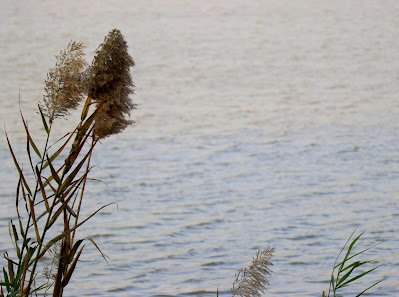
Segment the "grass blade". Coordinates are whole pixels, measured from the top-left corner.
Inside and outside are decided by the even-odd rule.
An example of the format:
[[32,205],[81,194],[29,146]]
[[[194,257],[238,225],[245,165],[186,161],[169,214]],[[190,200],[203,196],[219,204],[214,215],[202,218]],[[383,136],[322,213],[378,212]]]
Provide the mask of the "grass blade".
[[344,287],[348,285],[350,283],[364,276],[381,266],[381,265],[378,266],[373,268],[353,278],[342,284],[340,287]]
[[36,238],[38,243],[41,244],[41,239],[40,237],[38,228],[35,213],[33,200],[32,200],[28,194],[29,205],[30,207],[30,212],[36,235]]
[[359,294],[355,296],[358,297],[360,296],[371,288],[383,281],[383,279],[379,281],[370,286]]
[[41,174],[37,166],[35,166],[36,175],[37,177],[37,181],[39,185],[40,191],[42,195],[47,211],[49,211],[50,207],[48,202],[46,193],[44,187],[44,186],[41,179]]
[[54,168],[47,154],[47,161],[49,165],[51,171],[52,177],[57,183],[59,186],[62,182]]
[[7,141],[9,148],[11,154],[15,165],[23,183],[25,187],[29,193],[31,196],[32,194],[32,193],[28,185],[20,167],[18,162],[17,161],[13,151],[8,137],[7,132],[5,132]]
[[101,250],[96,243],[92,238],[87,238],[87,240],[91,241],[91,243],[95,246],[102,256],[107,264],[109,265],[109,264],[106,258],[107,257]]
[[81,122],[82,120],[83,122],[86,117],[88,113],[90,105],[91,105],[91,98],[88,96],[85,102],[84,106],[82,110],[81,118]]
[[29,148],[29,144],[30,144],[40,159],[41,159],[41,154],[34,142],[30,134],[26,123],[21,110],[20,109],[20,113],[25,130],[27,136],[27,140],[28,152],[30,156]]
[[44,115],[40,106],[39,104],[38,107],[42,120],[43,124],[43,126],[47,134],[51,133],[50,132],[50,130],[48,126]]
[[83,245],[74,259],[70,267],[64,277],[61,283],[61,286],[64,287],[68,284],[73,272],[74,271],[78,260],[84,248],[84,246]]

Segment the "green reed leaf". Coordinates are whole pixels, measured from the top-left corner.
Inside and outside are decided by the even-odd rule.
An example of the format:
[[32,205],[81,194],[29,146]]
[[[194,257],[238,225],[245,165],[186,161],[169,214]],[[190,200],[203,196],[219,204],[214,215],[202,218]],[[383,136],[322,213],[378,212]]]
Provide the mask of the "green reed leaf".
[[373,271],[382,265],[378,265],[380,266],[377,266],[365,272],[360,274],[355,277],[354,277],[346,282],[340,285],[342,286],[339,287],[344,287],[350,285],[348,284],[364,276]]
[[367,288],[363,291],[357,295],[355,296],[358,297],[360,296],[371,288],[383,281],[383,280],[384,279],[380,280],[375,283]]
[[43,126],[47,134],[51,133],[50,132],[50,130],[47,124],[47,122],[44,115],[42,110],[39,104],[38,103],[38,107],[42,120]]

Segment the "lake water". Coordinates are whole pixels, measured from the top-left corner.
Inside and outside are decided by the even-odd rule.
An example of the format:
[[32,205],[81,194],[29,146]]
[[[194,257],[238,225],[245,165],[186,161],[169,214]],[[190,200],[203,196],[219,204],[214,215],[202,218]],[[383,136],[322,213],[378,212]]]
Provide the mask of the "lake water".
[[[399,40],[399,1],[393,0],[226,1],[141,0],[67,1],[21,1],[1,0],[0,21],[0,114],[2,134],[0,144],[0,215],[1,253],[11,248],[7,225],[14,212],[14,199],[17,177],[5,142],[4,127],[8,132],[17,153],[22,159],[24,148],[24,131],[19,119],[18,100],[34,134],[41,133],[36,113],[36,104],[43,94],[43,81],[49,68],[55,64],[55,56],[70,40],[85,41],[88,60],[110,29],[119,28],[124,35],[136,64],[132,72],[137,89],[134,98],[139,108],[132,115],[136,123],[122,134],[106,140],[97,148],[93,162],[96,166],[91,176],[103,180],[90,186],[84,205],[87,214],[104,204],[113,201],[119,205],[107,208],[82,229],[81,237],[92,237],[109,257],[107,265],[93,246],[88,244],[65,296],[215,296],[218,287],[220,296],[228,296],[237,269],[249,264],[257,249],[272,246],[276,248],[271,286],[266,296],[321,296],[322,290],[327,290],[332,266],[338,252],[353,230],[365,231],[364,247],[382,239],[387,241],[367,254],[383,264],[366,283],[359,284],[357,294],[375,279],[386,278],[370,296],[397,296],[399,284]],[[60,120],[59,129],[70,122]]]

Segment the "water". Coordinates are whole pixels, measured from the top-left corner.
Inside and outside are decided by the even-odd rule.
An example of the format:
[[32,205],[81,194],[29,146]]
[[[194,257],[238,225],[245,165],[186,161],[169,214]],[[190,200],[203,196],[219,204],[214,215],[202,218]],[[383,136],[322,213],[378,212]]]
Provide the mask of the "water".
[[[132,114],[137,124],[121,135],[105,141],[95,152],[93,176],[105,182],[92,184],[85,203],[86,214],[111,200],[119,204],[108,208],[92,220],[82,231],[81,237],[92,237],[109,257],[109,267],[94,247],[88,244],[66,296],[215,296],[217,287],[221,296],[228,296],[235,273],[239,268],[249,264],[257,249],[270,245],[276,247],[271,285],[267,296],[318,296],[327,289],[330,271],[336,255],[356,225],[365,232],[365,244],[387,240],[368,254],[384,265],[369,279],[387,278],[371,296],[395,296],[399,282],[399,208],[397,203],[399,170],[399,82],[399,3],[395,1],[232,1],[220,0],[209,2],[171,0],[167,2],[107,0],[103,1],[70,1],[61,5],[58,1],[13,1],[1,0],[0,33],[0,115],[19,156],[23,155],[24,136],[18,113],[18,99],[31,128],[39,134],[35,105],[41,97],[45,72],[55,64],[54,56],[71,40],[85,41],[88,60],[107,32],[115,27],[121,29],[137,65],[132,72],[137,86],[135,100],[140,108]],[[17,177],[4,140],[0,144],[1,173],[0,196],[2,203],[0,212],[1,252],[10,248],[7,223],[13,211],[15,185]]]

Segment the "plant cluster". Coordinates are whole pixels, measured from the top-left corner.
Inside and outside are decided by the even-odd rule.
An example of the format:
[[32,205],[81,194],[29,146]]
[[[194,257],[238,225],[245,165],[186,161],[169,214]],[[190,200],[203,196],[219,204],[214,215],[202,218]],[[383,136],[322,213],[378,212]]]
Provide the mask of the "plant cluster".
[[[321,297],[342,297],[342,295],[338,295],[338,291],[343,288],[353,285],[356,281],[366,276],[382,265],[365,270],[361,270],[365,265],[376,262],[372,260],[354,260],[355,258],[376,246],[380,244],[381,242],[357,252],[355,250],[363,233],[354,238],[350,244],[349,243],[355,233],[356,229],[350,236],[338,255],[334,264],[331,275],[330,284],[327,294],[323,291]],[[272,266],[271,259],[275,249],[270,247],[258,251],[250,266],[239,270],[233,283],[232,296],[251,297],[251,296],[260,297],[262,292],[264,294],[268,286],[270,286],[268,278],[271,276],[270,266]],[[355,296],[358,297],[362,295],[367,291],[384,280],[380,280],[373,283]],[[342,260],[339,260],[341,255],[346,250],[346,252]]]
[[[83,241],[88,240],[97,248],[97,244],[91,238],[77,239],[76,230],[107,205],[102,206],[86,218],[81,218],[81,209],[86,184],[89,179],[88,175],[91,169],[90,161],[95,146],[103,138],[122,132],[132,121],[126,118],[135,106],[129,96],[133,93],[134,86],[130,73],[130,67],[134,66],[134,62],[128,52],[127,45],[120,31],[114,28],[97,50],[92,64],[88,67],[84,59],[83,44],[79,42],[70,42],[66,49],[56,56],[57,61],[55,67],[49,70],[45,84],[45,93],[38,107],[44,130],[46,139],[42,148],[37,145],[21,112],[21,117],[26,136],[26,152],[29,163],[29,171],[28,175],[15,154],[7,134],[6,138],[12,158],[19,175],[15,200],[16,212],[16,219],[10,221],[9,225],[10,235],[15,248],[16,260],[7,253],[3,254],[7,264],[3,269],[0,284],[0,296],[24,297],[40,294],[56,296],[62,296],[64,289],[69,282],[84,248]],[[86,95],[86,99],[82,107],[80,120],[72,132],[66,134],[54,143],[50,145],[50,137],[55,120],[68,115],[70,111],[80,106]],[[48,280],[42,284],[37,282],[40,271],[38,271],[39,261],[47,255],[52,258],[52,263],[43,270]]]

